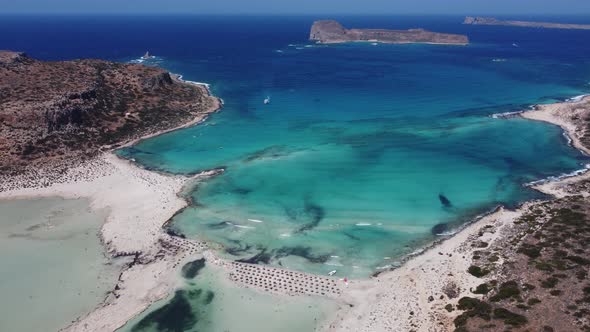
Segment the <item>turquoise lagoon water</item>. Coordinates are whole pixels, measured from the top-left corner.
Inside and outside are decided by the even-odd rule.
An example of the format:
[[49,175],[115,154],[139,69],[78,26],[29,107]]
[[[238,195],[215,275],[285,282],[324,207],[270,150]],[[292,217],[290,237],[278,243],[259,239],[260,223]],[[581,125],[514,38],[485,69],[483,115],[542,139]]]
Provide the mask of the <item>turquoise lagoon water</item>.
[[[142,17],[71,17],[2,19],[0,26],[18,32],[18,38],[0,36],[2,47],[21,50],[41,59],[96,57],[128,62],[149,51],[159,57],[147,65],[157,65],[183,75],[185,79],[210,83],[212,92],[225,100],[225,109],[209,118],[204,124],[151,139],[119,153],[147,167],[174,173],[191,174],[204,170],[223,167],[226,173],[199,185],[191,194],[193,205],[175,217],[172,227],[188,236],[222,243],[226,257],[320,273],[337,269],[340,276],[362,277],[395,263],[406,254],[499,204],[512,205],[539,196],[522,184],[582,168],[588,160],[569,146],[558,127],[517,119],[492,119],[489,114],[526,109],[530,104],[552,102],[590,91],[589,31],[525,29],[461,25],[462,17],[335,17],[347,26],[395,28],[423,27],[431,30],[469,34],[472,43],[465,47],[425,45],[381,45],[361,44],[318,46],[306,41],[312,20],[326,17],[204,17],[198,16]],[[588,22],[589,18],[539,18],[545,20]],[[271,98],[271,105],[262,104],[267,95]]]
[[[296,39],[274,46],[252,40],[248,49],[233,55],[181,57],[161,58],[157,64],[184,75],[185,79],[212,82],[212,92],[226,100],[225,108],[202,125],[151,139],[120,153],[150,168],[186,174],[222,167],[226,173],[199,185],[191,194],[193,205],[175,218],[172,227],[190,237],[202,238],[223,244],[226,257],[320,273],[337,270],[339,275],[361,277],[396,264],[405,255],[499,204],[512,205],[540,195],[522,186],[528,182],[581,168],[586,159],[568,146],[559,128],[520,119],[493,119],[490,114],[525,109],[532,103],[551,102],[587,91],[588,63],[579,56],[563,58],[563,52],[555,55],[552,47],[538,48],[543,35],[526,36],[529,40],[513,46],[515,36],[496,31],[467,47],[368,44],[317,46]],[[262,104],[267,95],[272,104]]]

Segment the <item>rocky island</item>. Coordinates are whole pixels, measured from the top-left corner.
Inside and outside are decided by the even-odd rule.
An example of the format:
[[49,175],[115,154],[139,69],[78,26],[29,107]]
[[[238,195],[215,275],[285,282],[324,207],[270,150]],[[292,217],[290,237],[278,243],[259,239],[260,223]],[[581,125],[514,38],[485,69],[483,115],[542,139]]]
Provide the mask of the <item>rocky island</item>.
[[562,29],[571,29],[590,30],[590,25],[586,24],[566,24],[560,23],[540,22],[526,21],[504,20],[499,20],[495,18],[491,17],[471,17],[467,16],[462,24],[473,25],[497,25],[502,26],[525,27],[539,28]]
[[134,64],[115,63],[101,60],[83,60],[52,62],[37,61],[20,52],[0,51],[0,173],[9,174],[21,173],[29,169],[37,171],[45,166],[68,165],[95,155],[99,152],[149,134],[171,129],[200,120],[207,114],[219,108],[221,103],[215,98],[210,96],[206,87],[183,82],[163,69]]
[[353,42],[371,42],[395,44],[420,43],[429,44],[460,45],[465,45],[469,43],[468,37],[463,35],[433,32],[422,29],[396,30],[374,29],[345,29],[339,22],[332,20],[321,20],[315,22],[312,26],[310,34],[310,39],[319,43],[326,44]]

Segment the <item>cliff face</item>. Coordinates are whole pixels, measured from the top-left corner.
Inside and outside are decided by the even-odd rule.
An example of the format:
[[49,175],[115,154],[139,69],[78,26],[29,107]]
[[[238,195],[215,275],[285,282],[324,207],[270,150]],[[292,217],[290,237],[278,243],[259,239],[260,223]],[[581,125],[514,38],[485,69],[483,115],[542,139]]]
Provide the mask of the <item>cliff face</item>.
[[436,44],[465,45],[469,43],[467,36],[432,32],[422,29],[398,30],[370,29],[345,29],[339,22],[332,20],[315,21],[311,28],[310,39],[322,43],[338,43],[363,41],[368,42],[395,43],[425,43]]
[[58,62],[44,62],[31,59],[23,53],[0,51],[0,172],[21,172],[26,168],[65,163],[74,159],[92,156],[103,148],[122,143],[152,132],[174,128],[217,108],[217,99],[210,96],[204,87],[186,84],[171,77],[169,73],[161,69],[139,65],[115,63],[98,60],[82,60]]
[[504,21],[491,17],[471,17],[467,16],[462,24],[475,25],[498,25],[503,26],[526,27],[540,28],[561,29],[573,29],[590,30],[590,25],[578,24],[568,24],[556,23],[542,22],[520,21]]

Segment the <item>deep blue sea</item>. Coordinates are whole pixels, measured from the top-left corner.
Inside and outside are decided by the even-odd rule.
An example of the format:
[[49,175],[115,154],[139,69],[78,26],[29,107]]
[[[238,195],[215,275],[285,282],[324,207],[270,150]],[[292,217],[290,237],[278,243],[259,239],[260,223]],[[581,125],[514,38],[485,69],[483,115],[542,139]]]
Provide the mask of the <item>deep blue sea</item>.
[[[347,27],[421,28],[469,35],[470,46],[349,44],[324,46],[310,43],[307,39],[312,21],[320,17],[224,16],[211,17],[195,16],[127,16],[43,17],[25,16],[1,18],[0,48],[23,51],[39,59],[101,58],[125,62],[133,61],[148,51],[157,57],[144,64],[161,66],[190,80],[209,83],[214,94],[224,99],[226,107],[202,125],[154,138],[119,153],[148,167],[174,173],[188,173],[223,167],[225,174],[197,186],[191,194],[195,205],[175,217],[172,227],[192,237],[199,237],[222,244],[227,257],[320,273],[336,270],[341,275],[360,277],[395,264],[406,254],[500,204],[511,206],[538,196],[522,184],[579,169],[588,160],[568,145],[559,128],[521,119],[493,119],[490,114],[526,109],[530,104],[551,102],[590,92],[590,32],[482,26],[463,26],[461,17],[336,17]],[[560,21],[590,22],[587,18],[543,18],[538,19]],[[271,104],[262,103],[269,96]]]

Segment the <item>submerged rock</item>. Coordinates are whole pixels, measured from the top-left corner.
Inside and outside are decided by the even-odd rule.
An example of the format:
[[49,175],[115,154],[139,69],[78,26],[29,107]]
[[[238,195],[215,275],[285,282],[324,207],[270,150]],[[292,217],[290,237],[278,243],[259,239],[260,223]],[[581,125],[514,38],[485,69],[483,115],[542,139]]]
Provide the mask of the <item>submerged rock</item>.
[[450,200],[444,195],[443,194],[439,194],[438,196],[441,203],[445,208],[449,208],[453,206]]
[[194,310],[193,311],[187,297],[187,292],[179,289],[175,294],[171,301],[164,306],[148,314],[131,329],[132,332],[148,331],[154,329],[158,331],[167,331],[180,332],[189,330],[198,322],[198,318]]
[[206,262],[204,258],[203,258],[188,263],[183,266],[181,272],[184,278],[188,279],[192,279],[196,277],[198,275],[199,271],[203,269],[205,266]]

